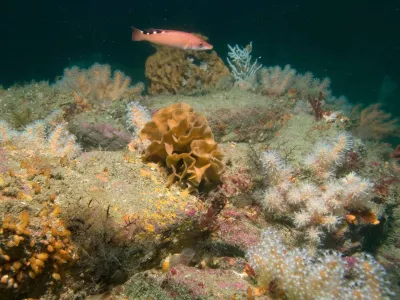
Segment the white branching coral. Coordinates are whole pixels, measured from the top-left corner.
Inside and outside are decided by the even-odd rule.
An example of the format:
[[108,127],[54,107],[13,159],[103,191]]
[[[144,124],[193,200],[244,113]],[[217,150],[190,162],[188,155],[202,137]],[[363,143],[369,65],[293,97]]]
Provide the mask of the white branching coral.
[[[369,212],[373,207],[372,196],[373,186],[372,182],[352,172],[341,178],[336,178],[337,168],[344,162],[346,153],[352,149],[352,137],[347,133],[339,133],[333,142],[327,143],[318,143],[314,150],[305,161],[301,168],[294,171],[282,161],[277,153],[273,151],[267,151],[262,154],[261,158],[265,172],[268,185],[261,202],[266,211],[276,218],[283,218],[291,220],[295,228],[301,229],[302,235],[313,246],[318,246],[326,235],[338,229],[343,223],[347,214],[352,214],[356,212]],[[309,174],[310,169],[313,175],[308,180],[295,178],[305,172]],[[371,213],[370,224],[379,224],[378,220]]]
[[88,69],[80,69],[74,65],[74,67],[65,69],[63,77],[55,83],[55,87],[65,90],[74,92],[74,97],[79,100],[80,103],[87,100],[88,102],[97,101],[114,101],[124,99],[132,99],[140,94],[144,88],[143,84],[141,83],[131,87],[131,79],[123,74],[121,71],[116,71],[112,74],[110,65],[102,65],[97,63]]
[[253,63],[251,54],[252,50],[252,42],[250,42],[245,48],[241,48],[237,45],[233,46],[228,45],[229,50],[227,60],[229,65],[231,69],[231,73],[234,78],[237,82],[245,82],[249,83],[255,80],[255,76],[257,71],[263,66],[257,62],[257,58]]
[[[285,299],[379,299],[389,299],[393,294],[390,290],[390,284],[387,280],[387,276],[383,267],[376,262],[372,256],[365,254],[355,257],[342,257],[338,252],[324,251],[319,251],[315,257],[311,256],[306,250],[297,248],[292,250],[284,245],[278,233],[272,229],[262,232],[261,243],[249,249],[246,255],[257,275],[259,284],[268,291],[272,283],[283,293]],[[319,239],[318,229],[309,232],[310,239]]]
[[239,86],[241,89],[255,91],[271,96],[280,96],[288,94],[291,97],[307,98],[308,96],[315,97],[322,95],[324,99],[331,97],[330,85],[331,81],[327,77],[322,79],[316,78],[310,71],[304,74],[300,74],[288,64],[283,69],[279,66],[262,67],[259,63],[257,59],[252,62],[252,42],[244,48],[240,48],[237,44],[233,47],[228,45],[229,49],[227,61],[231,69],[231,73],[235,80],[235,85]]

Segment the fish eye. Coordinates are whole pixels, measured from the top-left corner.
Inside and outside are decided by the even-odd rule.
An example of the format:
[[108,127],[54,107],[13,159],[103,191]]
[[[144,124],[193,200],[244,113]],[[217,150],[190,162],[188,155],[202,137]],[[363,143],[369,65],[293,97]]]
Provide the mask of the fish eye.
[[201,49],[203,47],[203,43],[200,43],[199,46]]

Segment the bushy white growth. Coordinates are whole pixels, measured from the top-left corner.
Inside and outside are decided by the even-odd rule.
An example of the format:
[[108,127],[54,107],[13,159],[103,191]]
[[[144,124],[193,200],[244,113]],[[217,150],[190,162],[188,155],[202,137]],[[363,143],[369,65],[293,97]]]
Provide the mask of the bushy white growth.
[[43,147],[43,146],[46,142],[47,129],[47,125],[44,121],[40,120],[32,123],[26,126],[25,128],[22,132],[18,133],[18,138],[16,138],[16,142],[21,146],[19,147]]
[[318,219],[322,216],[326,214],[330,213],[330,207],[323,201],[323,197],[316,197],[311,199],[305,203],[305,207],[307,211],[308,211],[312,214],[318,216]]
[[324,232],[319,228],[315,226],[310,226],[306,231],[306,237],[311,243],[312,244],[320,244],[322,239],[324,235]]
[[9,125],[6,121],[0,120],[0,143],[5,143],[10,142],[15,135],[15,131],[11,130]]
[[61,157],[73,158],[80,154],[81,150],[79,144],[77,144],[75,136],[68,132],[63,124],[58,124],[49,134],[45,142],[40,149],[43,153],[43,154],[52,156]]
[[345,156],[353,147],[353,138],[349,133],[345,132],[340,132],[336,137],[333,142],[329,142],[323,141],[317,143],[315,147],[313,152],[308,155],[304,161],[304,164],[310,168],[315,174],[318,177],[325,180],[331,177],[336,167],[342,165],[344,161]]
[[300,228],[303,227],[310,225],[312,221],[311,218],[312,217],[310,213],[309,212],[305,210],[301,210],[300,212],[295,212],[294,214],[293,221],[296,227]]
[[367,208],[369,207],[365,205],[366,201],[370,201],[372,197],[373,184],[370,180],[359,177],[356,173],[352,172],[347,175],[342,180],[344,186],[343,191],[342,197],[344,205],[349,209],[354,209]]
[[286,166],[279,156],[275,151],[264,151],[261,156],[261,161],[263,165],[266,177],[269,182],[282,187],[280,188],[286,190],[289,186],[288,179],[291,175],[292,170]]
[[10,143],[27,152],[28,155],[33,154],[37,154],[46,156],[65,157],[70,159],[75,157],[80,154],[81,148],[77,142],[75,136],[69,133],[63,124],[57,124],[55,127],[42,120],[38,120],[26,126],[23,131],[19,131],[11,130],[7,123],[3,121],[0,124],[0,134],[2,129],[7,130],[3,132],[7,138],[0,140],[0,144]]
[[261,160],[266,171],[270,174],[276,174],[282,170],[284,169],[285,165],[280,158],[277,152],[273,151],[264,151],[261,156]]
[[[326,251],[319,251],[315,257],[311,256],[306,250],[297,248],[292,250],[284,245],[278,233],[271,229],[262,233],[260,244],[254,246],[247,252],[246,257],[258,276],[258,281],[267,291],[273,281],[284,293],[285,299],[320,299],[333,300],[340,299],[344,300],[351,299],[387,299],[394,294],[390,291],[385,270],[369,255],[365,254],[348,259],[352,261],[351,265],[338,252]],[[317,228],[309,228],[308,237],[315,240],[320,239],[321,233]]]
[[127,122],[128,128],[132,129],[136,135],[137,135],[139,131],[143,128],[146,123],[151,121],[151,116],[149,110],[136,101],[128,103],[127,108]]
[[341,220],[343,218],[334,215],[332,214],[328,214],[323,217],[322,226],[326,228],[329,231],[331,231],[335,229]]
[[352,172],[341,178],[336,178],[336,168],[345,160],[347,152],[352,149],[352,137],[347,133],[339,133],[333,142],[327,143],[319,142],[305,163],[305,170],[310,170],[316,175],[317,181],[312,177],[307,180],[295,178],[303,171],[298,169],[294,172],[292,168],[284,163],[275,151],[265,151],[261,157],[269,187],[265,193],[261,203],[265,210],[274,217],[293,220],[293,225],[301,230],[303,236],[314,247],[321,243],[327,234],[340,227],[345,220],[345,215],[357,211],[366,211],[371,209],[372,205],[371,201],[373,185],[369,180],[363,178]]
[[284,214],[287,210],[287,206],[285,202],[285,198],[283,197],[281,193],[276,187],[268,189],[265,193],[264,196],[263,204],[267,211],[280,214]]

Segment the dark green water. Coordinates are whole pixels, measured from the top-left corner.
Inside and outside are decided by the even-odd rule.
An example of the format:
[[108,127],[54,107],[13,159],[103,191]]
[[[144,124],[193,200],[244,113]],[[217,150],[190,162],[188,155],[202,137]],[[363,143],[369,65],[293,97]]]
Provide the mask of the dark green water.
[[140,28],[161,28],[200,32],[207,35],[221,57],[226,57],[228,43],[244,45],[253,40],[254,55],[261,56],[260,60],[265,66],[290,64],[300,72],[310,71],[319,77],[329,76],[332,80],[332,88],[335,95],[345,94],[353,103],[371,103],[384,100],[386,107],[399,116],[400,87],[390,92],[380,93],[385,76],[392,84],[400,86],[400,0],[368,1],[364,0],[342,1],[271,1],[267,0],[239,1],[204,0],[200,1],[175,0],[153,1],[53,1],[43,0],[39,1],[3,0],[1,6],[0,84],[6,86],[32,80],[54,80],[65,67],[76,64],[88,66],[94,62],[108,63],[122,70],[137,80],[143,79],[144,60],[153,52],[152,46],[141,43],[130,42],[130,26],[134,25]]

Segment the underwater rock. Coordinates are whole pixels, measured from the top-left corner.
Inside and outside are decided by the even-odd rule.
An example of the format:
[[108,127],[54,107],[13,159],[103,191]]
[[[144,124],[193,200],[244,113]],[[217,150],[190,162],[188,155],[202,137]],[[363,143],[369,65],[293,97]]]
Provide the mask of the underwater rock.
[[215,51],[208,52],[204,51],[190,51],[164,47],[157,47],[157,52],[148,58],[146,62],[145,73],[146,77],[151,82],[148,90],[151,95],[166,93],[172,94],[183,93],[193,93],[197,91],[205,91],[220,88],[225,85],[230,86],[230,74],[229,70],[225,65],[223,61]]
[[216,229],[213,233],[211,238],[207,243],[208,246],[213,249],[216,256],[224,256],[241,257],[251,247],[259,243],[260,242],[261,228],[268,227],[261,209],[256,207],[247,207],[239,209],[232,206],[227,206],[221,213],[216,222]]
[[91,112],[84,112],[74,117],[69,123],[69,128],[76,136],[79,142],[86,151],[101,149],[109,151],[124,149],[131,140],[132,138],[132,134],[126,130],[124,126],[112,118],[107,118],[107,115]]
[[[76,167],[63,175],[63,181],[54,182],[51,186],[60,192],[57,201],[64,212],[66,221],[75,230],[71,230],[77,244],[81,246],[86,254],[82,261],[85,266],[87,276],[93,276],[99,279],[104,276],[110,280],[115,272],[123,274],[121,279],[146,266],[152,266],[160,260],[160,255],[164,256],[169,247],[176,247],[183,236],[186,242],[201,234],[201,228],[197,225],[202,210],[199,201],[193,196],[181,192],[174,186],[169,189],[165,188],[165,182],[156,164],[145,165],[138,156],[131,154],[131,156],[116,152],[88,152],[77,158]],[[121,270],[120,265],[125,266]]]
[[[246,279],[247,275],[233,270],[234,266],[229,269],[222,270],[220,269],[200,269],[193,267],[180,265],[165,273],[158,271],[152,270],[137,274],[133,276],[124,284],[113,289],[108,295],[116,300],[129,299],[147,300],[148,299],[215,299],[216,297],[220,299],[247,299],[249,289],[255,289],[254,285]],[[87,300],[94,300],[100,298],[94,297],[88,297]]]
[[221,150],[225,155],[223,162],[228,166],[222,177],[222,183],[218,190],[228,199],[228,201],[236,207],[244,207],[253,204],[254,201],[253,192],[262,185],[263,178],[260,168],[260,162],[258,158],[255,154],[255,148],[259,148],[259,145],[250,145],[246,143],[224,143],[219,145]]
[[[204,234],[204,227],[200,226],[200,216],[205,213],[203,206],[197,198],[173,186],[169,190],[165,186],[165,179],[161,170],[154,164],[144,164],[139,155],[132,153],[106,152],[85,152],[74,161],[64,162],[58,158],[37,158],[30,161],[13,153],[8,159],[8,166],[14,168],[0,175],[0,197],[2,201],[0,207],[0,214],[7,212],[17,218],[22,208],[33,212],[35,224],[41,219],[35,217],[42,210],[42,204],[52,199],[70,237],[79,253],[80,258],[73,269],[73,277],[67,276],[68,282],[65,286],[84,286],[91,294],[97,289],[97,284],[121,283],[137,271],[157,266],[170,249],[179,248],[183,239],[187,244],[200,239]],[[32,295],[33,290],[28,290],[26,296]],[[79,275],[79,281],[72,278]],[[62,228],[59,221],[57,228]],[[61,168],[60,163],[67,165]]]
[[257,141],[262,133],[264,141],[273,138],[277,130],[286,124],[291,118],[291,107],[294,103],[287,98],[287,101],[279,102],[275,99],[234,88],[228,91],[219,91],[205,95],[191,95],[190,97],[182,95],[159,95],[151,97],[148,102],[150,110],[156,111],[168,105],[179,102],[183,102],[189,104],[197,112],[201,113],[206,117],[215,137],[215,141],[228,142],[242,142]]

